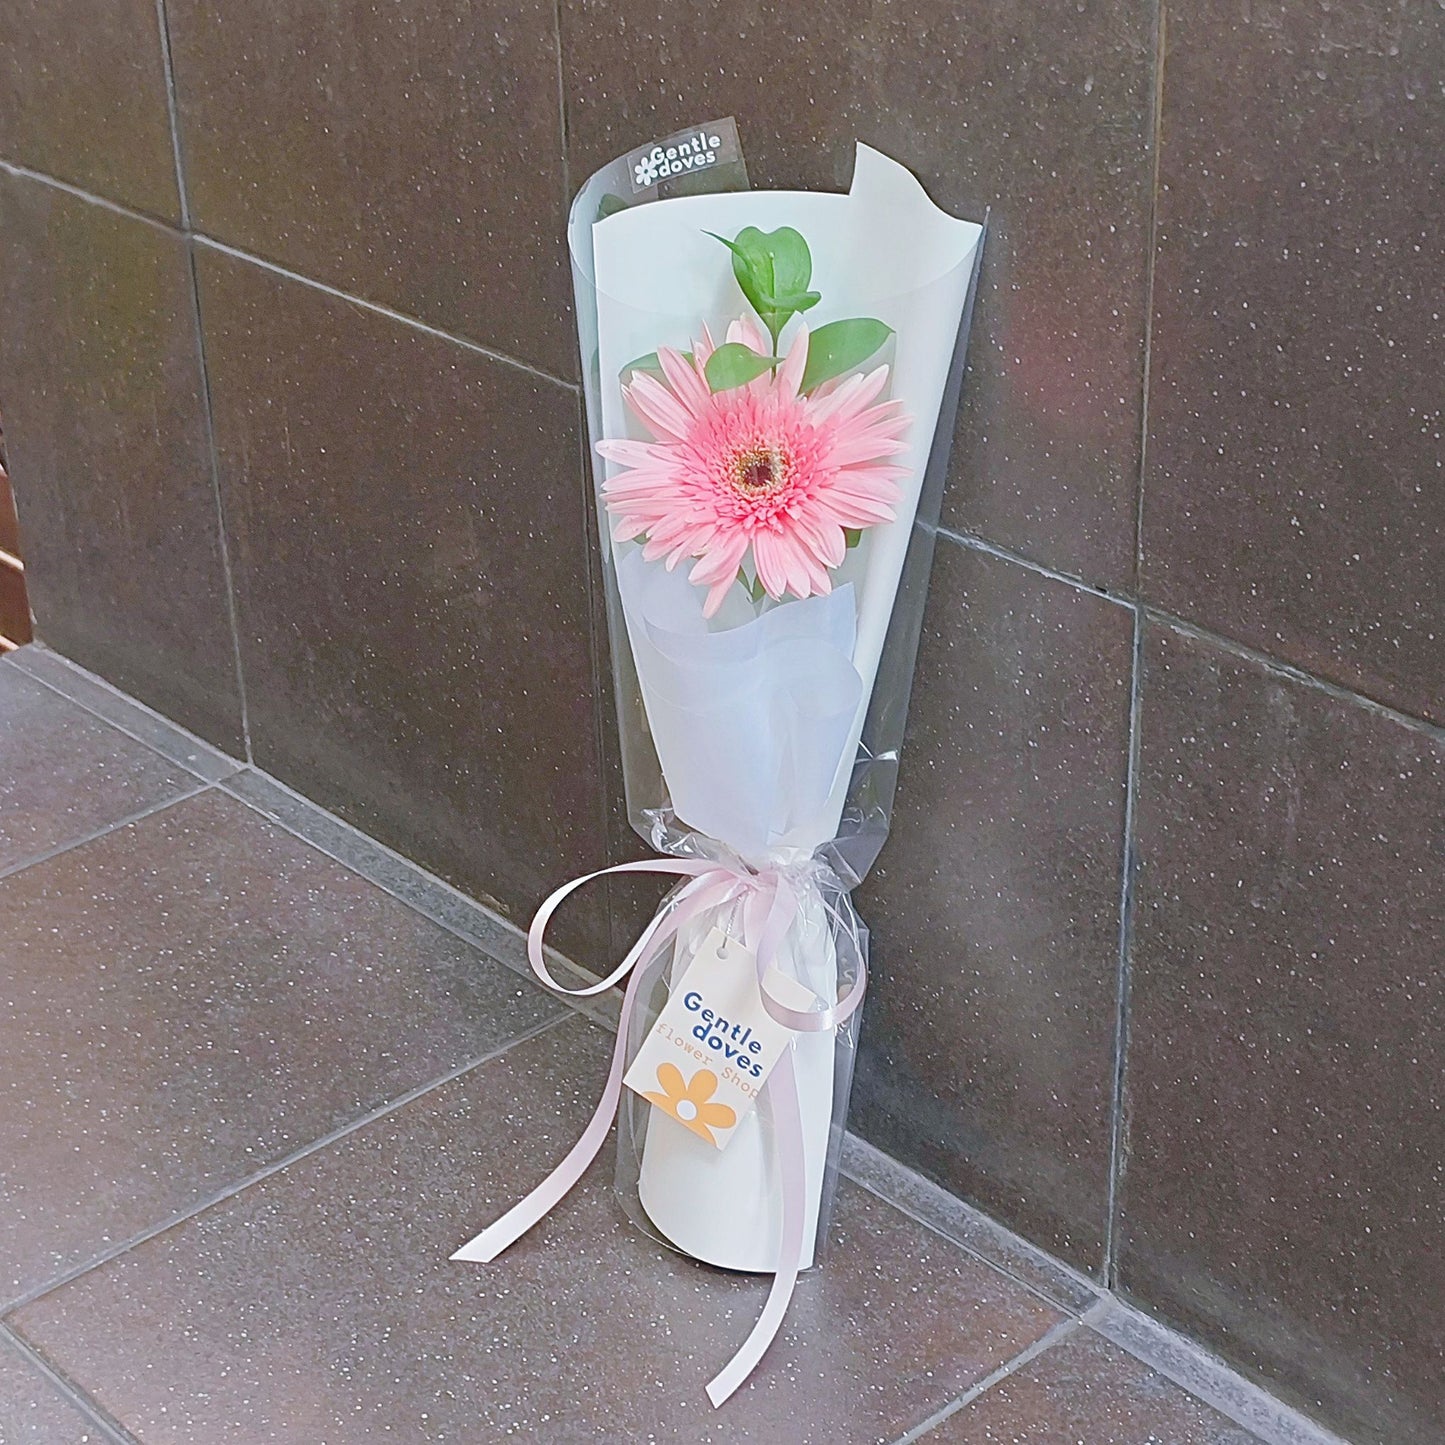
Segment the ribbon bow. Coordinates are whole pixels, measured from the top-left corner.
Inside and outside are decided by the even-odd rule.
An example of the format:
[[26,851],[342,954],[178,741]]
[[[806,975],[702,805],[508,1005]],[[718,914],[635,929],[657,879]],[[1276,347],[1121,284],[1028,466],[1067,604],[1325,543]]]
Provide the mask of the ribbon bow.
[[[617,1039],[602,1096],[588,1125],[566,1156],[534,1190],[450,1257],[457,1261],[490,1263],[548,1213],[581,1178],[605,1142],[620,1104],[630,1022],[647,966],[693,920],[729,903],[742,902],[744,935],[754,939],[762,1005],[773,1018],[796,1033],[833,1031],[860,1006],[868,981],[860,948],[857,978],[842,998],[815,1010],[793,1010],[769,993],[763,981],[800,907],[799,869],[770,868],[754,871],[740,862],[669,859],[621,864],[576,878],[551,894],[535,914],[528,932],[528,957],[535,975],[554,992],[575,997],[598,995],[630,975],[620,1011]],[[567,989],[549,973],[542,948],[546,928],[557,908],[574,891],[603,876],[631,872],[675,875],[689,879],[649,923],[617,968],[598,983],[578,989]],[[805,1245],[806,1183],[803,1158],[804,1134],[791,1046],[784,1051],[763,1086],[772,1106],[781,1193],[781,1234],[777,1269],[765,1305],[746,1341],[706,1388],[713,1407],[720,1407],[750,1375],[780,1329],[799,1274]]]

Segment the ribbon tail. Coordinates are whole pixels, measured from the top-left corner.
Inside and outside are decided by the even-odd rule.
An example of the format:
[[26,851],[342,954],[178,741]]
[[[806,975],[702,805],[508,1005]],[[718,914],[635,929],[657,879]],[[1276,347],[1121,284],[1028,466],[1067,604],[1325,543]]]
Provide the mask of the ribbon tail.
[[720,1408],[747,1379],[775,1339],[786,1314],[800,1270],[806,1207],[806,1182],[803,1129],[792,1048],[785,1050],[766,1085],[773,1105],[782,1200],[781,1238],[778,1265],[765,1305],[752,1331],[731,1360],[705,1388],[714,1408]]
[[589,1124],[568,1153],[544,1181],[497,1220],[450,1256],[453,1261],[490,1263],[545,1216],[576,1185],[600,1151],[615,1120],[621,1096],[630,1020],[644,970],[637,969],[629,980],[620,1010],[617,1038],[603,1094]]

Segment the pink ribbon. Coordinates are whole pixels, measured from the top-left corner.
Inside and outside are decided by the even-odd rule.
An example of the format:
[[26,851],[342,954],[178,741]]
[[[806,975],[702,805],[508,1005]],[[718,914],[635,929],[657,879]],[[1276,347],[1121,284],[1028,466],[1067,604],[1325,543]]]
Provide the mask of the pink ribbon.
[[[729,902],[743,899],[745,935],[757,938],[757,967],[764,1008],[778,1021],[796,1032],[829,1032],[845,1022],[861,1003],[867,980],[860,949],[858,975],[845,996],[833,1005],[809,1012],[790,1009],[768,992],[762,981],[798,911],[799,899],[792,880],[780,869],[752,870],[716,861],[668,859],[626,863],[576,878],[549,896],[536,913],[528,933],[528,956],[534,973],[553,991],[575,997],[595,996],[631,975],[625,990],[610,1068],[598,1106],[581,1136],[554,1170],[522,1200],[450,1257],[457,1261],[490,1263],[548,1213],[581,1178],[606,1141],[620,1104],[630,1022],[646,967],[689,922]],[[617,968],[596,984],[572,990],[562,986],[547,969],[543,949],[545,930],[557,908],[574,891],[602,876],[630,872],[673,874],[690,880],[649,923]],[[765,1305],[748,1338],[706,1388],[713,1407],[720,1407],[750,1375],[779,1331],[793,1293],[803,1257],[806,1204],[803,1127],[792,1050],[784,1051],[764,1086],[772,1107],[782,1199],[779,1262]]]

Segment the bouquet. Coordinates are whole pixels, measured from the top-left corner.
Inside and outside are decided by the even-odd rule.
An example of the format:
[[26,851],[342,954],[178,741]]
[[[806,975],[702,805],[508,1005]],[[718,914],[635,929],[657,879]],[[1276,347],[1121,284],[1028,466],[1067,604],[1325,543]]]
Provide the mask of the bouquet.
[[866,977],[867,934],[848,898],[885,840],[984,228],[940,212],[907,169],[860,144],[848,194],[751,191],[732,121],[682,133],[604,167],[578,193],[569,223],[629,816],[661,857],[568,882],[541,906],[528,937],[532,965],[550,986],[542,945],[548,920],[571,891],[608,872],[652,871],[682,878],[621,964],[584,994],[627,980],[614,1063],[596,1115],[571,1152],[540,1187],[453,1257],[489,1261],[535,1222],[580,1178],[618,1120],[617,1192],[630,1217],[664,1243],[718,1267],[774,1274],[769,1300],[749,1339],[707,1389],[719,1406],[748,1376],[779,1328],[798,1273],[814,1264],[827,1226]]

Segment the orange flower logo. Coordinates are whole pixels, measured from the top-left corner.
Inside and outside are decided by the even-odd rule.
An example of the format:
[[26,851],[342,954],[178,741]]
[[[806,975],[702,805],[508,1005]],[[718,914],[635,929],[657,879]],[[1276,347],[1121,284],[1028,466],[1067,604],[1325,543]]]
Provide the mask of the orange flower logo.
[[718,1087],[718,1078],[710,1069],[700,1067],[686,1083],[681,1072],[673,1063],[665,1062],[658,1066],[657,1076],[662,1092],[645,1092],[644,1097],[710,1144],[717,1144],[712,1129],[731,1129],[737,1122],[736,1112],[726,1104],[709,1102]]

